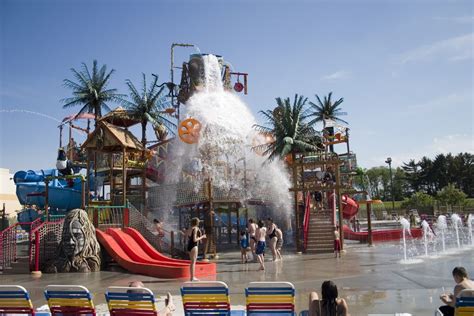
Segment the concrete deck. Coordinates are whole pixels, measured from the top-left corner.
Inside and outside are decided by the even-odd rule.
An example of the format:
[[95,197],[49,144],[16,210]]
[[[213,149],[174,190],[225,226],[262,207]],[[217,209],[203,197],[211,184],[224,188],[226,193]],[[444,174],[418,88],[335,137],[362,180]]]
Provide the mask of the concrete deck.
[[[353,316],[373,314],[391,314],[404,312],[419,316],[433,315],[435,309],[440,305],[439,296],[444,288],[451,293],[454,283],[450,274],[454,266],[465,266],[472,277],[474,273],[474,248],[466,248],[457,253],[434,258],[424,258],[420,263],[400,264],[401,254],[398,243],[391,244],[379,244],[372,248],[359,244],[348,245],[346,254],[340,259],[336,259],[331,255],[286,255],[283,262],[266,262],[267,272],[261,273],[256,271],[258,267],[257,263],[243,265],[239,263],[240,253],[224,253],[218,261],[218,280],[226,282],[230,289],[232,306],[245,306],[244,288],[250,281],[291,281],[297,289],[297,310],[307,309],[307,296],[310,291],[316,290],[320,293],[321,283],[325,280],[333,280],[338,285],[341,297],[346,299]],[[69,274],[45,275],[36,279],[29,275],[0,275],[0,284],[16,284],[24,286],[31,292],[33,302],[36,307],[46,304],[43,295],[43,288],[49,284],[81,284],[93,291],[95,304],[104,304],[104,289],[109,286],[127,286],[131,280],[140,280],[156,294],[160,295],[170,292],[176,297],[178,309],[176,315],[182,315],[182,308],[179,297],[179,288],[182,281],[176,280],[170,281],[118,272],[102,272],[86,274]]]

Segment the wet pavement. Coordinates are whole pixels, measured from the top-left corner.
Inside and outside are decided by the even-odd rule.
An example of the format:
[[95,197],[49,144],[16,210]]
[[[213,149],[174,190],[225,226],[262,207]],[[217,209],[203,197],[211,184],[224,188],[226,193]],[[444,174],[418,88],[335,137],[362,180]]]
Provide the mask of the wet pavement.
[[[466,248],[453,253],[435,258],[422,258],[410,264],[400,264],[402,253],[397,242],[393,244],[379,244],[372,248],[362,244],[349,244],[345,255],[338,260],[330,254],[322,255],[303,255],[287,254],[282,262],[267,262],[265,273],[258,272],[256,263],[240,265],[240,253],[235,252],[222,254],[218,261],[218,271],[217,280],[226,282],[230,288],[231,304],[242,309],[245,304],[244,288],[250,281],[288,281],[293,283],[296,289],[297,311],[307,309],[307,298],[310,291],[316,290],[320,293],[321,283],[325,280],[333,280],[338,285],[340,297],[345,297],[352,315],[409,313],[413,315],[433,315],[435,309],[440,305],[439,296],[443,291],[443,287],[451,292],[455,284],[450,274],[454,266],[465,266],[472,277],[474,273],[474,248]],[[43,295],[43,288],[49,284],[78,284],[83,285],[93,292],[96,305],[104,303],[104,290],[109,286],[127,286],[130,281],[140,280],[158,296],[163,295],[168,292],[175,296],[178,309],[176,315],[182,315],[179,294],[179,288],[182,281],[176,280],[171,281],[120,272],[100,272],[87,274],[63,274],[51,275],[45,274],[38,279],[28,275],[0,275],[0,284],[15,284],[24,286],[29,290],[35,307],[46,304]]]

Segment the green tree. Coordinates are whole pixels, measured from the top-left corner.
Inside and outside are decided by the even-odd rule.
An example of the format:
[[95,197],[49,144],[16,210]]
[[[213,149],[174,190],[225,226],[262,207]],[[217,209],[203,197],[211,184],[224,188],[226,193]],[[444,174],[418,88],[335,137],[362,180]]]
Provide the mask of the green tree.
[[[252,149],[262,152],[267,157],[267,161],[271,161],[278,157],[283,158],[290,154],[294,162],[297,153],[303,153],[307,151],[317,151],[321,140],[317,132],[311,126],[304,122],[303,113],[303,109],[307,99],[296,94],[292,103],[289,98],[284,99],[276,98],[277,105],[274,110],[260,111],[266,120],[265,125],[254,125],[255,129],[266,136],[271,136],[273,140],[265,144],[256,146]],[[301,242],[300,227],[302,222],[300,219],[300,214],[297,201],[295,203],[295,219],[296,223],[295,238],[297,251],[301,250]],[[297,176],[293,167],[293,181],[295,182]]]
[[140,121],[142,132],[142,138],[141,142],[145,147],[147,142],[146,137],[146,132],[147,124],[150,123],[156,127],[164,125],[168,130],[173,131],[175,124],[168,118],[169,116],[164,110],[170,104],[163,94],[164,87],[158,88],[157,83],[159,77],[155,76],[149,87],[147,87],[146,76],[142,73],[143,78],[140,92],[130,80],[126,81],[129,91],[129,100],[122,98],[121,101],[126,108],[130,116],[135,119]]
[[[318,103],[309,102],[310,107],[308,111],[310,112],[304,117],[310,119],[308,124],[312,126],[320,122],[324,123],[323,124],[323,129],[327,129],[329,136],[334,136],[334,127],[327,127],[325,122],[329,119],[341,123],[347,124],[349,123],[339,117],[347,114],[342,112],[341,105],[345,99],[341,98],[334,102],[331,100],[332,96],[332,92],[330,92],[326,98],[325,96],[323,102],[317,94],[315,96]],[[330,147],[331,151],[334,152],[332,144]]]
[[261,133],[273,137],[273,141],[260,145],[254,147],[254,150],[262,151],[265,156],[268,156],[268,160],[271,161],[278,157],[283,158],[289,154],[294,158],[295,153],[302,153],[306,151],[315,151],[319,149],[318,144],[321,144],[321,139],[316,131],[308,124],[304,122],[303,115],[303,108],[308,99],[296,94],[292,104],[289,97],[285,99],[276,98],[277,106],[274,110],[261,111],[259,112],[266,120],[265,125],[254,125],[254,128]]
[[467,195],[462,191],[456,188],[454,185],[450,183],[440,191],[437,192],[436,198],[440,203],[453,206],[454,205],[462,205],[465,203]]
[[82,70],[79,71],[73,68],[71,70],[77,82],[67,79],[63,81],[64,86],[72,90],[73,96],[62,100],[63,104],[63,108],[67,108],[77,106],[83,106],[77,114],[86,113],[94,113],[96,124],[98,119],[102,116],[102,110],[111,111],[107,103],[113,101],[120,102],[120,98],[124,96],[117,93],[117,89],[107,89],[112,74],[114,73],[114,69],[107,71],[107,66],[105,65],[99,68],[97,64],[97,60],[93,60],[92,73],[84,62],[82,65]]
[[431,211],[433,207],[434,202],[434,198],[431,196],[423,192],[415,192],[410,198],[403,201],[401,205],[402,208],[409,209],[416,209],[419,211]]

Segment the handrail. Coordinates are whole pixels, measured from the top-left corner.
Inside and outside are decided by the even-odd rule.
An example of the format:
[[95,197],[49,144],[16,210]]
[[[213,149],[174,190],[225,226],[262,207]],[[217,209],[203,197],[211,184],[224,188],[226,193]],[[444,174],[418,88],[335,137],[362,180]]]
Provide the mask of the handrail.
[[311,197],[310,192],[308,192],[306,198],[305,205],[304,222],[303,221],[304,229],[304,247],[305,251],[307,249],[308,239],[309,224],[310,212],[310,205]]

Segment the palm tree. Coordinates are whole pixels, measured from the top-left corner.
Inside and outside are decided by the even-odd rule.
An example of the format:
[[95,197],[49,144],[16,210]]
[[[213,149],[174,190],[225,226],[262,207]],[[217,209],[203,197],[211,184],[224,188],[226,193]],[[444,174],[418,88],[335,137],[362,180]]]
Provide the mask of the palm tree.
[[266,125],[254,125],[254,128],[265,136],[271,136],[273,140],[265,144],[255,146],[253,150],[262,151],[264,156],[268,156],[268,161],[273,161],[276,157],[283,158],[292,153],[293,159],[296,153],[314,150],[318,150],[318,145],[321,140],[316,131],[308,124],[304,122],[303,115],[303,109],[308,99],[296,94],[292,105],[290,98],[282,99],[276,97],[277,106],[274,110],[260,111],[259,113],[263,115],[266,120]]
[[142,143],[145,147],[147,142],[146,137],[146,131],[147,123],[151,123],[154,127],[166,127],[167,129],[172,131],[175,126],[176,125],[165,116],[167,115],[165,109],[169,102],[163,94],[164,87],[159,87],[157,84],[158,78],[156,75],[148,88],[147,86],[145,73],[143,76],[142,88],[140,92],[129,79],[125,82],[128,87],[130,92],[129,96],[130,100],[122,98],[121,101],[126,108],[130,117],[141,122],[142,132]]
[[[254,147],[255,151],[263,151],[263,155],[268,156],[267,161],[271,161],[278,157],[283,158],[290,154],[293,162],[297,153],[301,153],[307,151],[316,151],[321,140],[317,132],[311,126],[304,122],[303,115],[303,108],[308,99],[296,94],[292,104],[289,98],[284,99],[276,98],[277,106],[274,110],[260,111],[266,120],[266,125],[254,125],[254,128],[265,136],[270,136],[273,141]],[[299,213],[297,192],[295,190],[295,210],[296,230],[295,239],[298,252],[301,248],[300,227],[301,222]],[[292,168],[293,172],[293,181],[296,186],[297,179],[296,168]]]
[[78,114],[87,113],[94,113],[96,124],[98,119],[102,116],[102,110],[110,111],[110,109],[106,102],[114,101],[118,101],[122,95],[118,94],[116,89],[107,89],[108,84],[112,74],[114,73],[114,68],[107,73],[107,67],[105,64],[99,69],[97,62],[97,60],[93,60],[92,74],[85,63],[82,63],[82,70],[79,71],[73,68],[71,70],[77,82],[67,79],[63,81],[64,86],[73,90],[73,96],[62,100],[64,104],[62,108],[67,108],[80,105],[82,107]]
[[[329,136],[334,136],[334,128],[330,127],[326,128],[326,120],[332,120],[341,123],[347,124],[349,123],[339,117],[346,114],[340,107],[344,100],[345,99],[341,98],[334,102],[331,100],[332,92],[330,92],[326,98],[325,96],[323,101],[321,101],[320,97],[316,94],[317,103],[309,102],[310,107],[309,112],[305,117],[311,119],[308,124],[312,126],[319,122],[323,122],[323,129],[327,129]],[[333,152],[333,144],[330,147],[331,152]]]

